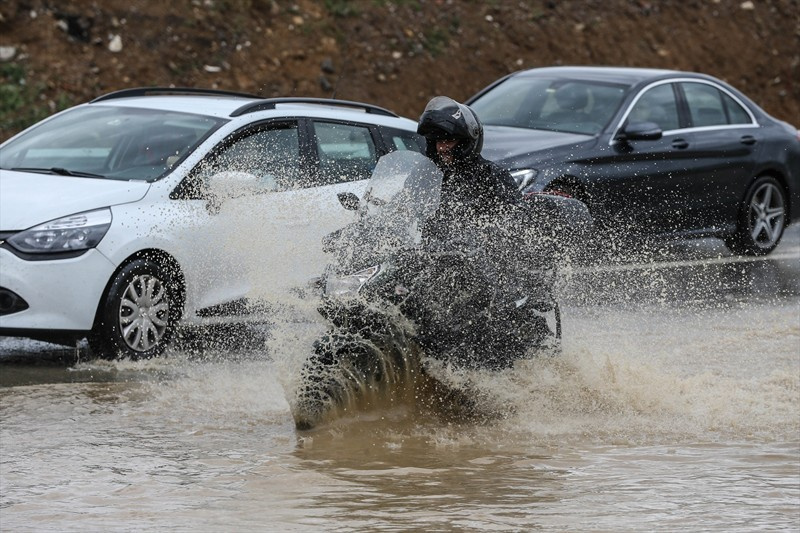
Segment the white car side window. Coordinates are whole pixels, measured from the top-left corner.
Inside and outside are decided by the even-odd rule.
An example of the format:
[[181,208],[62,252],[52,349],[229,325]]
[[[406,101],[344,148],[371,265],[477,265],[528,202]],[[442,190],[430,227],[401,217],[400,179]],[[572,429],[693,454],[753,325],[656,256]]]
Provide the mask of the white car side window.
[[202,175],[206,177],[211,175],[229,172],[249,174],[254,176],[262,192],[299,188],[305,186],[301,181],[298,130],[295,123],[276,127],[260,129],[248,135],[242,136],[217,154],[213,161],[203,169]]
[[368,127],[348,124],[318,121],[314,123],[314,129],[319,159],[319,185],[361,180],[369,178],[374,167],[377,162],[377,151]]

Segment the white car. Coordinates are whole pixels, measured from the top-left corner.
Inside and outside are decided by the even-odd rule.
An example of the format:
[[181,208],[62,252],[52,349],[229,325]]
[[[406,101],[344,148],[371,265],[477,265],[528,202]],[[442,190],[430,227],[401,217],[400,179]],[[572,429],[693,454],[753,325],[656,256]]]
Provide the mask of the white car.
[[224,91],[185,89],[130,89],[109,94],[54,115],[0,144],[0,334],[68,344],[86,336],[94,354],[104,357],[150,357],[161,353],[179,325],[237,321],[253,308],[251,303],[320,274],[322,237],[352,220],[354,214],[338,205],[338,192],[361,194],[377,158],[396,149],[424,150],[414,122],[382,108],[356,102],[303,98],[266,99]]

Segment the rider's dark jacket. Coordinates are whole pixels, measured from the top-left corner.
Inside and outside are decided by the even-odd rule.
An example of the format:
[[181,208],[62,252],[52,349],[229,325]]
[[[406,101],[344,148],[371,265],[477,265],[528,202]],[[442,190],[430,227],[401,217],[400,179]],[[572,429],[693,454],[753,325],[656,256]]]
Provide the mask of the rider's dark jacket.
[[442,200],[443,208],[455,201],[484,211],[493,209],[505,204],[516,204],[521,200],[521,196],[510,173],[505,169],[479,155],[475,155],[462,161],[457,162],[450,166],[439,165],[443,171]]
[[[476,154],[453,165],[437,164],[443,172],[441,202],[435,216],[427,221],[423,229],[424,246],[436,260],[438,278],[429,274],[430,279],[441,279],[434,286],[449,291],[444,301],[439,294],[430,298],[440,304],[426,313],[418,312],[415,318],[419,337],[424,346],[452,358],[455,364],[471,367],[503,367],[507,365],[506,355],[513,353],[515,338],[502,328],[484,328],[491,316],[504,316],[525,293],[523,282],[526,257],[523,227],[524,200],[509,172]],[[436,254],[460,249],[465,253],[456,255],[458,260],[447,262],[447,254]],[[428,305],[419,307],[428,311]],[[493,346],[488,352],[485,346]]]
[[440,235],[457,233],[465,224],[469,225],[476,224],[480,226],[495,225],[499,223],[511,206],[519,205],[522,198],[510,173],[505,169],[479,155],[474,155],[446,166],[435,156],[431,158],[443,172],[441,203],[436,215],[428,224],[427,229]]

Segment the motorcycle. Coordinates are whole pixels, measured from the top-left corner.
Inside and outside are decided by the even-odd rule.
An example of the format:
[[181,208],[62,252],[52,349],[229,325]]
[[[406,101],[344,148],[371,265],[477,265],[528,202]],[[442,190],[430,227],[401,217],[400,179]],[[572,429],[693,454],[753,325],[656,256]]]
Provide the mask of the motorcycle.
[[570,198],[547,195],[529,196],[521,206],[512,206],[489,223],[461,223],[456,232],[435,230],[441,194],[442,173],[431,160],[416,152],[397,151],[380,158],[362,199],[346,192],[338,196],[344,208],[357,211],[359,220],[326,237],[323,249],[334,258],[317,284],[322,297],[317,311],[329,322],[328,331],[314,343],[313,352],[304,364],[291,408],[297,429],[308,430],[358,404],[369,407],[428,398],[438,404],[439,413],[468,413],[476,407],[465,390],[450,387],[431,373],[432,364],[460,369],[498,370],[511,367],[517,359],[558,352],[561,336],[561,316],[555,293],[558,267],[570,247],[592,223],[585,204]]

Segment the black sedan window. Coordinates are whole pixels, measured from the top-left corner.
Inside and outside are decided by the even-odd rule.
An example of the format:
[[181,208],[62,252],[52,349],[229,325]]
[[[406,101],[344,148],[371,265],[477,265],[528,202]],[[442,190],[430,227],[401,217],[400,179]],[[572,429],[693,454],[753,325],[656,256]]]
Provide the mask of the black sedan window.
[[710,126],[728,124],[721,96],[717,89],[709,85],[694,83],[684,83],[683,87],[693,126],[698,127]]
[[679,117],[677,104],[672,84],[662,84],[649,89],[635,102],[628,116],[627,123],[651,122],[655,123],[664,131],[674,130],[679,128]]
[[748,112],[732,98],[723,92],[723,101],[728,114],[728,120],[729,124],[751,124],[753,121]]
[[685,82],[682,86],[689,109],[693,127],[702,127],[733,124],[746,124],[751,122],[749,114],[732,98],[711,85],[702,83],[693,83]]

